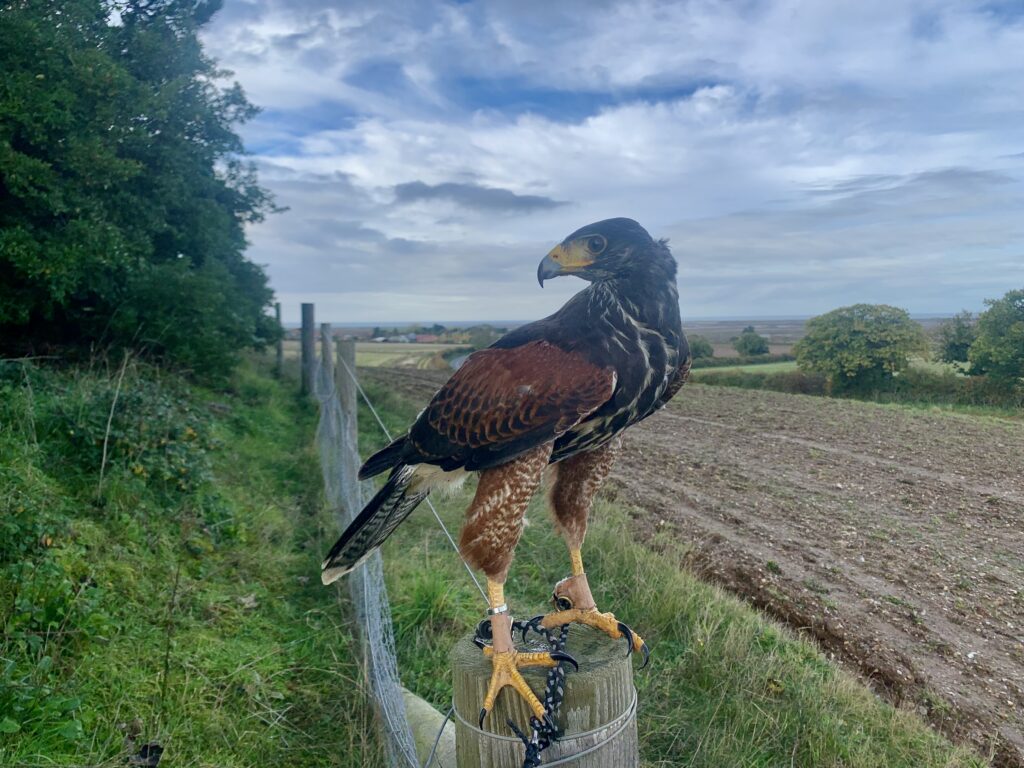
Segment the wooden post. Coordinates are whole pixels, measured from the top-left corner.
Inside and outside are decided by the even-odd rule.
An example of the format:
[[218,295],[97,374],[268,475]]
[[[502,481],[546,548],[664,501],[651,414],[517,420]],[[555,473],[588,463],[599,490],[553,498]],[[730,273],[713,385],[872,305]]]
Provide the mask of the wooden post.
[[347,414],[351,415],[351,424],[356,425],[355,417],[357,410],[357,394],[356,383],[352,377],[355,372],[355,357],[356,345],[355,341],[339,339],[336,343],[338,362],[335,371],[335,385],[338,392],[342,411]]
[[331,327],[331,323],[321,323],[320,328],[321,356],[321,365],[324,370],[324,377],[332,379],[335,375],[333,356],[333,340]]
[[281,328],[281,336],[277,339],[276,350],[275,375],[280,378],[283,374],[284,352],[284,332],[282,324],[282,306],[280,302],[275,302],[275,315],[279,328]]
[[[636,768],[639,764],[639,750],[636,726],[636,694],[633,685],[632,659],[626,657],[623,641],[612,641],[604,634],[585,626],[572,626],[566,649],[580,664],[580,672],[567,671],[565,694],[557,722],[565,734],[541,754],[544,763],[579,754],[571,763],[575,768]],[[461,768],[522,768],[525,748],[504,721],[510,719],[528,734],[530,711],[521,697],[509,688],[501,692],[494,708],[485,719],[483,732],[476,725],[491,673],[491,663],[467,636],[457,643],[451,653],[455,709],[457,766]],[[522,669],[526,681],[543,701],[546,669]]]
[[312,376],[315,364],[314,309],[314,303],[302,303],[301,307],[302,317],[301,340],[301,390],[303,394],[310,394],[312,390]]
[[446,723],[444,715],[423,699],[403,688],[402,691],[406,714],[415,743],[417,755],[421,765],[425,765],[437,739],[437,745],[430,768],[457,768],[456,759],[455,729],[450,720]]

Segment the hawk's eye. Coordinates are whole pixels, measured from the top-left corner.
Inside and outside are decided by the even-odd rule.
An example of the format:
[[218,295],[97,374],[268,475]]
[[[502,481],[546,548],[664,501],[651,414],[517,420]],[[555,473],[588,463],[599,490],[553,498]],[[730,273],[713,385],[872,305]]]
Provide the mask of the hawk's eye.
[[595,255],[602,252],[606,246],[606,241],[604,237],[599,235],[595,235],[587,238],[585,244],[586,248],[590,253]]

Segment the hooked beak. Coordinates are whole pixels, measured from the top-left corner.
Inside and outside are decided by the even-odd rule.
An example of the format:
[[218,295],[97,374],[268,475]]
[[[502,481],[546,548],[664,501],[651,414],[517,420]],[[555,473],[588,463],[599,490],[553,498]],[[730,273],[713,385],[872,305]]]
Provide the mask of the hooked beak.
[[537,274],[539,284],[543,287],[545,280],[579,271],[593,264],[593,258],[580,243],[574,242],[567,245],[561,244],[554,247],[539,264]]
[[562,274],[561,270],[561,266],[549,253],[540,263],[538,267],[537,274],[539,284],[543,288],[545,280],[556,277]]

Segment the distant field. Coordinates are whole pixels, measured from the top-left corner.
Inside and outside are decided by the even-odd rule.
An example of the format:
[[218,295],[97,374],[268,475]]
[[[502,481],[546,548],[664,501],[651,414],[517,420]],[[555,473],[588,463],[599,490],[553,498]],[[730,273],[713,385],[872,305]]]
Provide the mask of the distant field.
[[[712,342],[715,357],[724,358],[738,357],[739,353],[735,350],[730,342]],[[769,343],[769,350],[770,354],[791,354],[793,345],[790,343]],[[700,330],[691,332],[698,334]]]
[[442,357],[443,353],[455,349],[459,349],[462,345],[448,344],[436,344],[357,342],[356,351],[357,365],[368,367],[395,367],[444,370],[450,368],[449,362]]
[[[797,363],[793,361],[771,363],[741,365],[699,369],[694,369],[690,375],[697,381],[703,376],[709,375],[718,372],[741,372],[778,373],[798,370]],[[960,370],[954,365],[942,362],[919,359],[911,360],[911,367],[937,374],[950,373],[961,374]],[[772,352],[776,351],[773,347]]]
[[[461,348],[463,345],[431,343],[399,343],[357,342],[357,365],[365,367],[393,367],[427,369],[448,369],[450,364],[441,356],[444,352]],[[285,340],[284,345],[285,359],[297,359],[300,355],[300,342],[296,340]]]
[[[756,331],[768,339],[773,353],[789,352],[791,345],[804,336],[806,319],[775,319],[769,318],[750,320],[684,320],[683,327],[688,334],[697,334],[706,338],[714,345],[716,356],[725,357],[736,355],[729,341],[739,335],[744,327],[753,325]],[[929,334],[947,318],[941,317],[916,318]]]
[[[787,346],[802,338],[805,332],[805,319],[729,320],[684,320],[683,327],[688,334],[697,334],[705,337],[716,346],[716,356],[730,356],[736,354],[730,344],[730,340],[738,336],[746,326],[753,324],[757,332],[769,339],[770,343],[774,345]],[[772,351],[789,351],[772,349]],[[718,347],[723,347],[720,353]]]
[[711,368],[703,368],[695,369],[690,373],[694,380],[699,380],[701,376],[718,372],[726,372],[749,371],[764,373],[773,373],[797,370],[797,366],[795,361],[786,361],[773,363],[726,366]]

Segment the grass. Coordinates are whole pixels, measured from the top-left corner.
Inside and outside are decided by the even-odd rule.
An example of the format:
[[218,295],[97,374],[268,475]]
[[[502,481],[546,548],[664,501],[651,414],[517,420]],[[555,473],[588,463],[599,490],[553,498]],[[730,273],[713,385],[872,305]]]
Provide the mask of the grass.
[[[776,373],[789,372],[799,370],[796,361],[785,361],[772,363],[736,365],[702,369],[698,367],[692,371],[691,375],[696,382],[701,376],[716,372],[743,372]],[[953,373],[958,375],[962,375],[961,369],[954,365],[937,361],[926,360],[919,358],[911,359],[910,366],[915,369],[937,374]]]
[[691,371],[691,376],[694,381],[699,381],[701,376],[715,372],[752,371],[766,373],[772,373],[792,371],[797,370],[797,365],[795,361],[786,361],[782,362],[728,366],[724,366],[712,368],[696,368]]
[[[253,368],[240,370],[225,390],[198,390],[155,370],[129,367],[115,417],[103,489],[97,493],[99,468],[88,448],[103,437],[115,372],[12,370],[0,365],[0,508],[6,557],[12,542],[22,542],[24,551],[0,564],[0,765],[121,765],[146,742],[164,746],[164,763],[176,766],[379,766],[383,760],[361,690],[361,669],[352,661],[353,637],[335,596],[318,584],[317,565],[325,544],[321,530],[318,468],[310,445],[316,417],[309,404]],[[172,461],[173,476],[205,475],[179,488],[159,480],[164,460]],[[146,397],[172,412],[166,431],[157,414],[135,429],[137,415],[155,413]],[[88,405],[100,414],[85,446],[71,441],[90,426]],[[154,452],[134,450],[146,434],[159,433]]]
[[[625,620],[646,637],[653,650],[652,666],[636,676],[641,701],[638,723],[645,766],[914,766],[981,766],[987,763],[966,749],[956,748],[929,729],[916,714],[888,706],[848,674],[829,663],[815,647],[723,592],[697,580],[680,567],[684,543],[662,536],[655,551],[635,541],[630,532],[630,515],[642,514],[623,504],[603,499],[595,509],[584,555],[597,603]],[[385,566],[398,640],[399,666],[405,684],[443,710],[452,700],[446,658],[453,641],[472,629],[483,614],[483,602],[428,510],[418,510],[385,545]],[[545,611],[552,585],[568,572],[566,549],[553,533],[542,501],[535,500],[528,515],[536,523],[526,528],[505,590],[516,616],[528,616]],[[393,432],[402,430],[418,407],[377,385],[368,390]],[[458,529],[471,489],[438,503],[439,512],[453,531]],[[362,450],[367,451],[383,442],[368,413],[360,413]]]
[[410,367],[422,369],[447,370],[451,367],[443,354],[457,350],[469,350],[464,346],[449,344],[434,344],[358,342],[357,347],[357,365],[367,367]]
[[[363,367],[397,367],[433,370],[450,370],[450,365],[445,356],[455,354],[459,351],[470,352],[471,348],[465,345],[434,343],[373,342],[359,341],[357,345],[357,365]],[[299,360],[301,353],[301,344],[295,340],[285,340],[284,345],[284,355],[286,360],[292,361]]]
[[422,369],[445,370],[450,368],[447,362],[436,353],[385,352],[375,351],[367,352],[357,351],[356,361],[358,366],[365,367],[401,367]]

